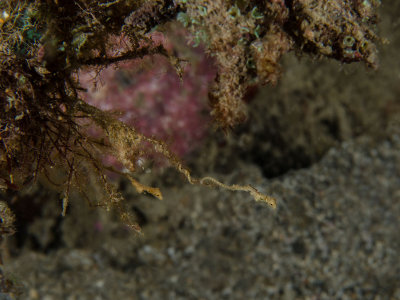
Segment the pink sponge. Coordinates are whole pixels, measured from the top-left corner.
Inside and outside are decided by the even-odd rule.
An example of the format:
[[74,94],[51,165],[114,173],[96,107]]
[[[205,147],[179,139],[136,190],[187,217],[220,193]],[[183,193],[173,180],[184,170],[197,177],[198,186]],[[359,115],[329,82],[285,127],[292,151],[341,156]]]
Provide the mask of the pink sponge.
[[[185,52],[177,55],[189,58],[190,62],[184,64],[183,81],[179,78],[175,70],[165,57],[156,56],[119,63],[117,69],[113,66],[104,69],[96,79],[96,88],[93,82],[96,73],[92,71],[82,72],[79,76],[81,85],[89,90],[84,96],[85,100],[103,110],[120,111],[120,120],[132,126],[145,135],[152,136],[168,143],[171,150],[181,157],[186,155],[198,147],[205,136],[209,127],[209,114],[207,110],[207,96],[209,87],[215,76],[215,69],[210,59],[205,56],[204,51],[180,44],[178,52]],[[152,39],[163,44],[169,50],[176,50],[173,43],[160,33],[152,33]]]

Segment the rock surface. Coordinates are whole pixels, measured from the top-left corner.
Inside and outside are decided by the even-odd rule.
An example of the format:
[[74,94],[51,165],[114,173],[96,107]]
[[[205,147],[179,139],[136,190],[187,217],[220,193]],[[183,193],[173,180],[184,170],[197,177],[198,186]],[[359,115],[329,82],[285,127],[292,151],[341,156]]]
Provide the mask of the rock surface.
[[[393,132],[392,137],[372,146],[368,138],[343,144],[338,148],[331,149],[319,163],[310,168],[296,171],[271,181],[264,180],[258,167],[247,165],[223,180],[230,182],[254,182],[258,188],[277,196],[279,209],[272,211],[268,206],[253,203],[246,194],[232,193],[191,186],[164,188],[165,200],[161,202],[152,198],[136,201],[136,206],[146,217],[142,237],[132,234],[100,210],[91,211],[92,216],[79,226],[70,220],[76,211],[67,216],[62,227],[64,246],[45,254],[28,250],[6,263],[7,269],[23,287],[24,294],[15,299],[270,299],[398,299],[400,295],[400,271],[398,230],[400,223],[400,136]],[[91,235],[84,247],[80,247],[80,241],[89,231]],[[149,205],[162,207],[157,211],[149,210]],[[72,237],[66,237],[74,230]]]

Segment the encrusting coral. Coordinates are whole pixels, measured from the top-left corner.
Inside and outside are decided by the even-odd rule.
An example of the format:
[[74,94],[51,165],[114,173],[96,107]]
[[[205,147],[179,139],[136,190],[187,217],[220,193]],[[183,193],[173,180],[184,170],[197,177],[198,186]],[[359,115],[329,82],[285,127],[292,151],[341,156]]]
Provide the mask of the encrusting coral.
[[193,41],[196,46],[200,42],[205,44],[210,55],[215,56],[219,70],[214,86],[210,92],[210,101],[213,109],[212,113],[217,122],[224,128],[230,128],[243,121],[246,116],[246,110],[242,100],[249,85],[257,84],[276,83],[281,73],[279,61],[283,54],[291,50],[310,53],[316,56],[326,56],[345,62],[363,61],[373,68],[377,68],[377,52],[374,42],[379,40],[373,30],[377,20],[375,10],[381,1],[373,0],[299,0],[285,1],[281,0],[261,1],[220,0],[212,1],[203,0],[193,1],[180,0],[181,5],[187,9],[177,17],[193,33]]
[[[210,177],[199,179],[193,178],[190,172],[162,141],[147,136],[120,121],[111,113],[103,111],[83,101],[80,95],[86,91],[79,84],[79,71],[85,68],[99,72],[106,67],[125,61],[156,55],[163,57],[175,68],[178,75],[182,75],[182,59],[151,38],[151,32],[157,29],[161,30],[164,24],[178,20],[190,31],[193,47],[203,43],[207,53],[216,60],[217,74],[209,95],[212,115],[221,128],[227,130],[246,119],[246,109],[243,99],[248,87],[255,84],[276,83],[281,72],[279,61],[282,55],[291,50],[316,56],[327,56],[344,62],[363,61],[370,67],[377,67],[377,51],[374,44],[378,39],[373,30],[377,20],[375,9],[380,3],[375,0],[268,0],[237,1],[231,0],[152,0],[99,1],[39,0],[33,1],[7,0],[0,3],[0,119],[0,189],[19,189],[32,183],[40,176],[44,177],[64,195],[63,214],[65,214],[72,187],[76,187],[89,202],[93,201],[85,192],[85,186],[90,181],[102,188],[103,199],[94,204],[117,209],[123,222],[136,230],[140,230],[124,207],[122,197],[104,174],[108,171],[117,172],[129,178],[138,192],[146,192],[162,199],[160,189],[142,185],[133,176],[139,161],[149,151],[160,154],[191,183],[249,192],[254,198],[275,207],[275,199],[261,193],[251,186],[226,185]],[[104,155],[112,155],[128,170],[123,173],[103,164]],[[89,133],[94,126],[103,134],[99,138]],[[64,170],[56,180],[52,174]],[[1,222],[11,229],[10,220]],[[13,215],[7,212],[2,218]]]

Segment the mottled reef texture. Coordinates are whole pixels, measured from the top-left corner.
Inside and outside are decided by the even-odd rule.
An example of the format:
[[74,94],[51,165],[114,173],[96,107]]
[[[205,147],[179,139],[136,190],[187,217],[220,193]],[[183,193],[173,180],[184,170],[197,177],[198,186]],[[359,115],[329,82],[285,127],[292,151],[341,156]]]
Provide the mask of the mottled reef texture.
[[[227,136],[217,131],[204,141],[204,146],[186,159],[193,173],[199,176],[209,174],[230,184],[252,184],[259,190],[277,198],[277,207],[275,211],[260,203],[254,203],[246,193],[235,193],[184,184],[178,172],[167,168],[137,175],[145,185],[160,187],[164,196],[162,201],[148,195],[139,195],[127,180],[118,181],[127,210],[142,229],[143,235],[137,235],[121,222],[118,212],[90,208],[78,193],[72,194],[66,216],[61,217],[62,205],[59,193],[38,184],[17,194],[14,190],[0,196],[8,202],[16,217],[16,233],[2,244],[3,270],[8,281],[0,283],[13,292],[13,296],[0,295],[5,299],[57,300],[62,299],[381,299],[399,299],[400,245],[398,237],[400,206],[400,52],[400,1],[384,1],[380,9],[379,35],[391,43],[378,45],[379,70],[368,70],[362,65],[349,65],[331,60],[316,58],[316,50],[332,58],[348,54],[351,59],[360,60],[359,53],[365,53],[363,60],[373,66],[376,61],[371,46],[363,44],[357,39],[363,35],[374,37],[361,25],[355,32],[346,32],[348,23],[328,24],[321,13],[317,19],[312,12],[324,10],[319,1],[288,1],[293,11],[285,15],[279,1],[270,1],[274,20],[271,26],[296,14],[303,17],[291,25],[300,26],[298,31],[276,30],[275,34],[293,36],[292,47],[302,40],[304,51],[311,54],[298,59],[295,54],[283,54],[286,48],[274,47],[264,40],[267,49],[275,49],[279,64],[272,63],[281,78],[276,86],[259,89],[255,97],[248,97],[247,114],[248,122],[238,127]],[[208,36],[196,33],[206,18],[200,9],[197,23],[187,24],[188,30],[194,30],[193,42],[206,43]],[[340,28],[354,38],[330,45],[325,33]],[[251,44],[264,32],[236,32],[252,40],[242,47],[256,48],[260,43]],[[273,79],[275,73],[260,72],[250,63],[251,71],[244,76]],[[244,18],[232,9],[232,17],[226,26],[238,26]],[[227,69],[236,67],[221,54],[218,67]],[[250,10],[254,20],[248,26],[255,30],[260,19],[257,11]],[[87,46],[82,32],[76,31],[76,44],[81,37],[83,53]],[[257,52],[244,52],[246,57],[257,58]],[[371,13],[358,7],[358,17]],[[1,169],[1,177],[9,178],[8,169]],[[315,10],[307,10],[303,4],[313,4]],[[331,10],[340,1],[329,1]],[[231,74],[219,75],[222,83]],[[211,40],[209,45],[218,47],[218,40]],[[218,86],[214,86],[213,95],[219,95]],[[180,21],[185,22],[187,16],[180,15]],[[349,16],[341,22],[353,22]],[[148,26],[145,19],[138,26]],[[88,185],[96,195],[96,187]],[[317,39],[326,39],[322,46]],[[370,1],[355,1],[358,5]],[[7,213],[4,207],[0,207],[1,213]],[[243,1],[236,1],[239,8]],[[241,49],[233,47],[240,54]]]

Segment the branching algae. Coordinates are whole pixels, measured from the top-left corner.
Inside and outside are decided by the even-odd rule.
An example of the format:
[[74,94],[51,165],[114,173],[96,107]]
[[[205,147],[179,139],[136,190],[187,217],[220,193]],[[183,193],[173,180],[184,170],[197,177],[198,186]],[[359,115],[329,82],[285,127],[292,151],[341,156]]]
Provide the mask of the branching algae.
[[[255,83],[276,83],[281,73],[279,62],[282,55],[289,51],[333,58],[345,63],[362,60],[370,67],[377,67],[377,51],[374,43],[379,40],[374,30],[377,19],[375,11],[380,1],[372,0],[254,0],[250,1],[230,0],[129,0],[101,1],[39,0],[34,1],[4,0],[0,5],[0,188],[17,190],[36,181],[40,175],[48,179],[63,195],[63,214],[65,214],[71,189],[76,187],[88,201],[94,201],[85,194],[85,187],[90,180],[98,185],[103,194],[102,205],[117,210],[122,221],[135,230],[140,230],[123,204],[123,198],[104,173],[117,170],[103,164],[104,154],[114,156],[128,170],[121,175],[128,178],[139,193],[147,192],[161,199],[162,195],[158,188],[143,185],[134,178],[138,160],[148,151],[160,154],[191,183],[249,192],[255,199],[276,207],[275,199],[261,193],[251,186],[226,185],[211,177],[193,178],[189,170],[168,148],[164,142],[144,135],[115,118],[111,113],[102,111],[82,100],[80,96],[84,91],[80,86],[77,74],[83,68],[99,70],[123,61],[157,55],[165,56],[180,74],[182,60],[151,39],[149,33],[157,27],[169,22],[180,21],[192,35],[192,46],[203,44],[209,55],[214,57],[218,72],[209,95],[213,118],[222,129],[227,130],[246,119],[246,109],[243,98],[248,86]],[[14,216],[4,203],[1,213],[1,233],[11,233]],[[91,135],[88,130],[95,127],[102,133],[100,137]],[[63,170],[63,175],[55,180],[52,175],[55,170]],[[118,37],[123,37],[124,45],[115,45]]]

